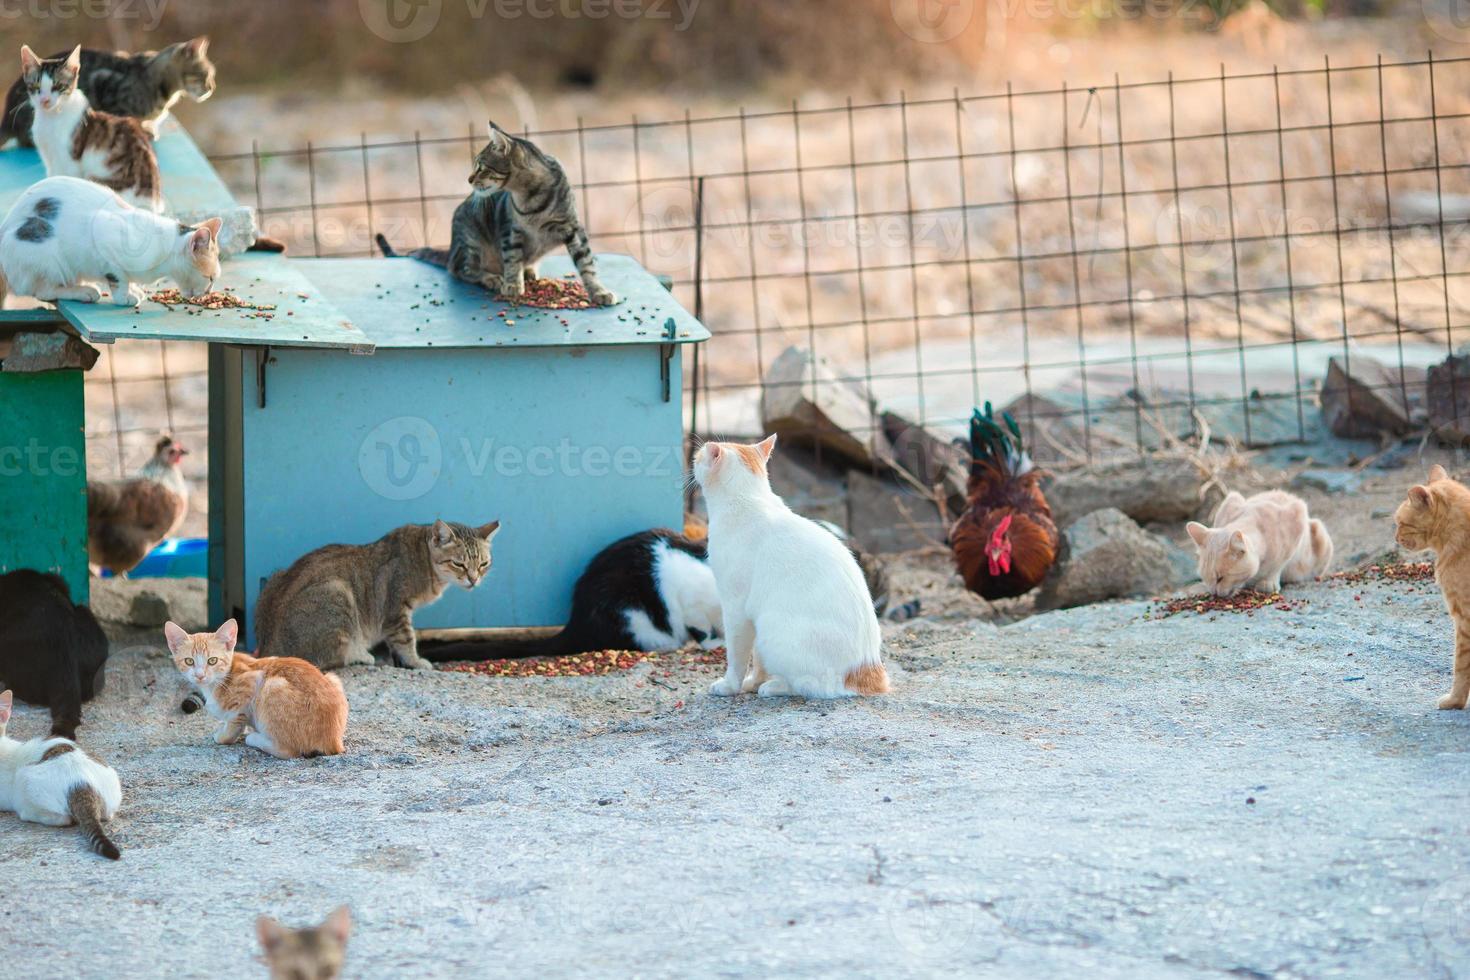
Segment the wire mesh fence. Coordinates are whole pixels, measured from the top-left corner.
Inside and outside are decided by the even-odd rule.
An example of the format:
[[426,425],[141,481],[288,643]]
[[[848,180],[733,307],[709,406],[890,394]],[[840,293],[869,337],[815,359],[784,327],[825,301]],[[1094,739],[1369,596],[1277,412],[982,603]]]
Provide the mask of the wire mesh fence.
[[[1466,324],[1466,221],[1470,216],[1470,58],[1421,60],[1154,80],[859,104],[792,105],[780,110],[553,128],[524,134],[560,159],[577,191],[583,219],[598,251],[627,253],[674,281],[676,294],[714,333],[697,365],[686,362],[686,409],[691,430],[743,436],[763,431],[774,361],[793,345],[816,355],[797,384],[816,399],[824,385],[857,389],[891,412],[945,434],[960,434],[975,404],[1009,405],[1054,457],[1084,462],[1210,431],[1252,446],[1308,440],[1320,425],[1316,397],[1330,357],[1348,374],[1371,358],[1398,369],[1361,380],[1392,391],[1405,407],[1423,400],[1423,367],[1444,360]],[[444,245],[485,125],[480,121],[462,133],[217,152],[210,158],[241,201],[257,208],[263,233],[285,240],[295,256],[371,256],[379,231],[398,246]],[[135,464],[155,429],[203,430],[203,353],[171,343],[150,364],[108,361],[90,378],[89,432],[121,466]],[[139,402],[124,390],[137,384],[154,394]]]

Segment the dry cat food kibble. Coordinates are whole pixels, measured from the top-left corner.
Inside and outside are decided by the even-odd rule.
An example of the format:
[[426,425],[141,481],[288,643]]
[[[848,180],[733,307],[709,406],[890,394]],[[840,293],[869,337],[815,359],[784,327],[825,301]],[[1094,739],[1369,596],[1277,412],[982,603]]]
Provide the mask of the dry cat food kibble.
[[230,291],[211,292],[194,297],[185,297],[177,287],[152,293],[148,298],[152,301],[168,307],[187,306],[205,310],[241,309],[265,313],[276,310],[276,305],[258,305],[245,301]]
[[1228,597],[1199,594],[1157,600],[1148,617],[1152,619],[1163,619],[1178,613],[1192,611],[1201,615],[1220,612],[1253,614],[1257,609],[1272,608],[1285,612],[1297,610],[1307,604],[1305,599],[1287,599],[1279,593],[1266,593],[1250,590],[1244,590]]
[[1365,568],[1342,572],[1332,576],[1333,579],[1353,583],[1376,581],[1422,582],[1434,579],[1435,571],[1434,562],[1399,562],[1384,564],[1375,564]]
[[[441,665],[440,670],[498,677],[568,677],[602,675],[629,670],[641,663],[658,661],[661,655],[653,652],[607,650],[565,656],[491,660],[479,662],[458,662]],[[697,649],[664,656],[678,656],[683,667],[722,665],[726,662],[723,649],[708,651]],[[662,676],[670,676],[666,670]]]
[[589,309],[594,307],[584,286],[580,281],[573,279],[529,278],[525,279],[525,291],[520,297],[504,299],[513,306],[525,306],[552,309]]

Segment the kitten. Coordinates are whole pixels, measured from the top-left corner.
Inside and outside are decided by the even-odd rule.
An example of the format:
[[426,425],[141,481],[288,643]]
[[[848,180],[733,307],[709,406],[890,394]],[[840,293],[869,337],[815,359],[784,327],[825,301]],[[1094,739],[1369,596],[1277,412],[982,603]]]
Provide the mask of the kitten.
[[31,135],[49,176],[68,176],[86,178],[111,188],[132,205],[159,213],[163,208],[161,175],[150,137],[136,119],[96,112],[77,86],[80,69],[80,46],[64,59],[42,61],[26,46],[21,47],[22,77],[34,114]]
[[309,553],[264,583],[255,610],[255,631],[260,653],[299,656],[326,670],[354,664],[374,665],[373,648],[383,642],[398,665],[418,670],[432,667],[418,653],[412,615],[416,609],[437,599],[452,581],[471,590],[486,576],[492,561],[490,543],[500,527],[498,520],[477,528],[437,520],[432,526],[406,525],[367,545],[329,545]]
[[1199,575],[1208,592],[1226,598],[1246,587],[1272,593],[1279,592],[1282,583],[1307,582],[1325,575],[1335,554],[1329,533],[1322,521],[1310,518],[1305,501],[1284,491],[1269,491],[1246,498],[1232,491],[1216,510],[1212,529],[1193,521],[1186,528],[1197,547]]
[[54,303],[65,299],[94,304],[102,297],[96,283],[106,283],[116,306],[138,306],[145,297],[144,287],[162,278],[171,279],[188,297],[207,293],[220,274],[217,238],[220,222],[217,218],[191,228],[129,205],[106,187],[71,177],[50,177],[30,186],[17,200],[0,226],[0,304],[8,292]]
[[273,980],[334,980],[340,975],[344,962],[351,925],[350,910],[346,905],[331,913],[321,926],[292,929],[283,926],[269,916],[261,916],[256,920],[257,934]]
[[[558,247],[566,246],[594,306],[616,305],[619,298],[600,282],[588,239],[578,216],[572,188],[559,162],[529,141],[506,133],[492,121],[490,140],[478,155],[469,181],[476,189],[456,210],[453,220],[450,251],[420,248],[408,254],[416,259],[446,267],[455,277],[512,299],[524,294],[526,276],[535,277],[535,263]],[[387,257],[397,254],[381,234],[377,242]]]
[[1470,696],[1470,489],[1450,478],[1443,466],[1436,465],[1431,468],[1427,485],[1413,486],[1394,515],[1397,543],[1410,550],[1433,550],[1436,555],[1435,577],[1455,626],[1455,651],[1451,691],[1436,702],[1439,709],[1464,709]]
[[189,634],[172,622],[165,623],[164,634],[176,666],[204,697],[206,710],[221,722],[214,734],[218,744],[234,744],[243,736],[246,744],[279,758],[290,759],[342,754],[349,707],[340,678],[325,674],[306,661],[293,657],[254,657],[234,651],[238,626],[232,618],[212,633]]
[[89,756],[69,739],[52,737],[21,742],[5,736],[13,705],[12,691],[0,691],[0,811],[14,811],[22,820],[52,826],[65,826],[75,823],[87,837],[92,851],[115,861],[121,856],[118,848],[102,829],[102,824],[113,819],[121,802],[121,787],[116,771]]
[[57,575],[24,569],[0,575],[0,687],[9,687],[19,699],[37,705],[48,705],[52,717],[51,735],[74,740],[81,720],[81,704],[95,697],[104,687],[104,665],[109,653],[107,638],[88,607],[73,604],[67,583]]
[[[80,51],[79,87],[97,111],[139,119],[155,137],[173,105],[186,94],[195,102],[205,102],[215,91],[216,71],[208,56],[208,37],[199,37],[187,42],[176,43],[156,52],[151,51],[134,54],[88,49]],[[23,77],[10,87],[0,125],[0,146],[15,138],[21,146],[31,146],[32,111]],[[64,51],[47,60],[62,60],[68,56]]]
[[628,536],[605,548],[592,559],[574,587],[571,613],[565,628],[551,637],[529,641],[455,643],[431,649],[432,660],[483,660],[509,657],[554,656],[601,650],[628,650],[651,651],[677,649],[692,641],[714,648],[720,631],[720,603],[705,546],[669,530],[657,529]]
[[850,551],[828,531],[791,511],[770,487],[767,464],[776,442],[774,434],[756,446],[707,442],[695,456],[694,473],[709,508],[709,553],[720,595],[727,643],[727,671],[710,689],[714,696],[729,696],[754,689],[763,697],[794,694],[815,699],[887,693],[890,684],[880,656],[880,629],[861,569]]

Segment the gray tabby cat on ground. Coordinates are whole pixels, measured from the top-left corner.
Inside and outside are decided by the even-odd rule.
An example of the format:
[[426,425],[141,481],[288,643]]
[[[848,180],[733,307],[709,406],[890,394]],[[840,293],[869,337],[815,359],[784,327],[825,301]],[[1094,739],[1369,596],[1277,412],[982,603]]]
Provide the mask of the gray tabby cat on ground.
[[490,543],[500,527],[498,520],[476,528],[440,520],[429,526],[409,524],[367,545],[328,545],[307,554],[265,583],[255,610],[256,655],[300,657],[323,669],[375,664],[372,649],[383,642],[398,666],[422,670],[432,666],[419,655],[412,620],[413,611],[438,599],[451,582],[472,590],[487,574],[492,562]]
[[[490,141],[479,153],[469,181],[476,189],[454,213],[450,250],[421,248],[406,254],[425,262],[446,267],[455,277],[511,299],[524,295],[526,276],[535,277],[536,262],[557,248],[566,246],[592,302],[599,306],[615,305],[619,298],[599,281],[594,256],[578,215],[571,185],[558,161],[527,140],[510,135],[491,121]],[[376,239],[385,256],[394,257],[398,254],[381,234]]]

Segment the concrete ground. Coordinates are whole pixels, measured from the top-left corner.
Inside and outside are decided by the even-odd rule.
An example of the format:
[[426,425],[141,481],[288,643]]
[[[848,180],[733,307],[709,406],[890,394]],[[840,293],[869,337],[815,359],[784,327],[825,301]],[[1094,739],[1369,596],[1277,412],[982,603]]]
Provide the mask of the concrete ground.
[[[300,925],[350,902],[355,920],[347,977],[468,975],[981,976],[1440,976],[1470,973],[1470,854],[1464,773],[1470,760],[1470,714],[1434,710],[1449,681],[1450,628],[1432,584],[1330,582],[1301,588],[1299,610],[1148,619],[1148,603],[1120,603],[1039,616],[1003,628],[969,620],[884,627],[895,690],[889,697],[838,703],[712,699],[704,692],[716,668],[681,664],[676,656],[606,678],[513,680],[359,667],[343,675],[353,707],[345,757],[288,763],[209,741],[205,718],[178,713],[181,686],[153,633],[119,636],[105,694],[86,711],[82,740],[120,770],[126,798],[113,832],[124,853],[117,865],[86,852],[78,832],[33,826],[0,814],[0,851],[12,882],[0,928],[6,961],[37,977],[259,976],[252,922],[262,911]],[[44,711],[23,708],[10,727],[23,738],[45,730]]]

